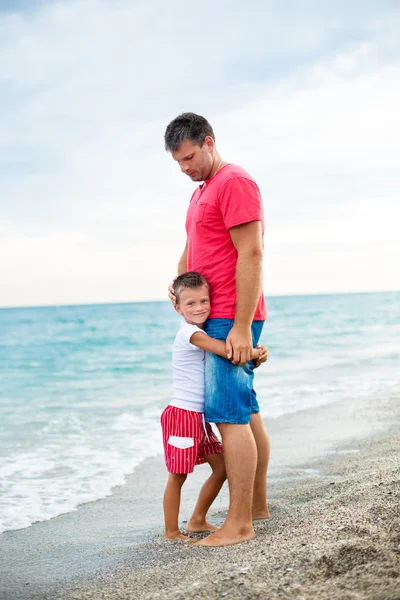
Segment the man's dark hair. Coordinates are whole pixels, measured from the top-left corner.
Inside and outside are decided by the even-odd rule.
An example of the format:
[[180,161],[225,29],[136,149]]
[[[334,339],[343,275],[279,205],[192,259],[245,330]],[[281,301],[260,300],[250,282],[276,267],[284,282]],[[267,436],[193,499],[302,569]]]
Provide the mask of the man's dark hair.
[[210,136],[215,142],[215,136],[212,128],[208,121],[203,117],[194,113],[187,112],[180,115],[170,122],[166,129],[164,137],[165,143],[165,149],[170,152],[174,152],[178,150],[182,143],[186,140],[191,140],[193,143],[202,147],[207,136]]
[[194,271],[190,271],[192,272],[187,272],[177,277],[174,281],[172,285],[176,299],[176,302],[179,303],[180,299],[180,294],[186,289],[198,289],[206,285],[210,289],[209,283],[205,277],[199,273]]

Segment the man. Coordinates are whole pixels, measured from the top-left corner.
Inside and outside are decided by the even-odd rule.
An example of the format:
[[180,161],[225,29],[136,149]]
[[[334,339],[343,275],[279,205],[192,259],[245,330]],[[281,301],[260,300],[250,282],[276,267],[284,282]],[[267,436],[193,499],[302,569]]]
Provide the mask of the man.
[[264,223],[261,197],[256,183],[242,168],[226,162],[217,153],[213,129],[204,117],[191,113],[184,113],[169,123],[165,133],[165,146],[184,173],[196,182],[202,182],[192,196],[186,218],[187,243],[178,265],[178,275],[188,271],[199,271],[211,283],[212,309],[205,331],[212,337],[226,341],[227,354],[232,356],[232,361],[207,353],[206,360],[205,417],[207,421],[216,423],[222,436],[230,494],[230,503],[226,520],[220,529],[197,544],[211,546],[223,546],[242,542],[255,537],[252,520],[269,517],[266,495],[266,478],[269,456],[269,439],[261,417],[253,384],[253,364],[250,359],[253,345],[257,345],[266,315],[266,310],[262,286],[262,268]]

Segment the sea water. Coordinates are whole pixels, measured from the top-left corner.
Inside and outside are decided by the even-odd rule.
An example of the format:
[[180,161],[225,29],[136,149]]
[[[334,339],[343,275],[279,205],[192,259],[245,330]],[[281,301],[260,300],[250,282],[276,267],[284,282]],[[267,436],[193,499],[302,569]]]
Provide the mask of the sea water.
[[[105,497],[144,459],[162,452],[159,417],[171,394],[171,347],[181,320],[168,302],[0,309],[0,531],[21,528],[75,509],[79,504]],[[269,316],[260,341],[269,347],[270,360],[256,372],[256,386],[263,415],[270,418],[348,398],[398,388],[400,383],[400,293],[387,293],[268,298]]]

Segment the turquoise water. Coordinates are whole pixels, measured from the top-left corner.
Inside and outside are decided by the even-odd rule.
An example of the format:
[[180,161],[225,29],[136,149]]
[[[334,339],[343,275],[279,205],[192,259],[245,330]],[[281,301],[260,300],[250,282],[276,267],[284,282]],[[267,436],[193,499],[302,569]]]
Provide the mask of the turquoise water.
[[[168,400],[171,388],[171,346],[180,321],[168,302],[106,305],[6,309],[0,310],[0,531],[19,528],[75,509],[78,504],[107,496],[112,487],[123,483],[125,476],[147,457],[162,452],[158,417]],[[357,394],[362,395],[398,387],[400,383],[400,293],[342,295],[269,298],[269,317],[261,339],[270,349],[270,361],[257,371],[256,382],[263,414],[270,417],[328,403]]]

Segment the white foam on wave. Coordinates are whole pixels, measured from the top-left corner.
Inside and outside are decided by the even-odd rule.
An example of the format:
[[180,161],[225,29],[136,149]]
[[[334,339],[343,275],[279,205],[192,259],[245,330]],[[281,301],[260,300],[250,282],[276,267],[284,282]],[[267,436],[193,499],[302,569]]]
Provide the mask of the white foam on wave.
[[351,364],[349,368],[340,370],[335,374],[327,371],[310,373],[293,372],[292,377],[270,377],[268,373],[260,374],[256,387],[260,405],[264,417],[276,418],[291,413],[307,409],[320,407],[338,401],[355,397],[365,397],[378,392],[383,392],[400,388],[400,378],[393,368],[369,370],[361,372],[351,369]]
[[384,362],[388,360],[392,360],[399,356],[399,344],[391,341],[375,341],[373,345],[352,347],[348,349],[348,354],[344,353],[342,348],[331,347],[329,353],[321,350],[317,356],[314,351],[309,352],[305,351],[299,351],[299,356],[286,357],[283,359],[275,358],[271,351],[268,365],[270,378],[281,377],[285,376],[285,382],[292,378],[296,378],[302,373],[308,376],[308,372],[322,371],[328,369],[337,369],[346,368],[350,366],[355,367],[361,366],[367,362],[371,361],[376,362],[380,360]]
[[108,429],[96,428],[74,414],[62,419],[53,420],[42,429],[42,445],[28,451],[16,452],[9,456],[0,458],[0,532],[28,527],[34,522],[47,520],[56,516],[75,510],[80,504],[100,499],[110,495],[113,487],[124,484],[126,475],[132,473],[135,467],[147,457],[162,453],[162,443],[158,423],[146,416],[140,418],[132,414],[125,413],[112,420]]
[[[118,400],[114,402],[114,413],[107,418],[103,413],[112,402],[107,403],[107,407],[81,404],[66,414],[48,420],[33,440],[22,444],[7,456],[0,458],[0,531],[24,528],[38,521],[43,521],[74,510],[81,504],[109,496],[115,486],[124,484],[127,476],[145,459],[162,453],[162,443],[159,419],[163,402],[153,401],[143,413],[139,407],[128,410],[122,406],[117,414]],[[380,361],[373,365],[368,361],[354,369],[351,353],[349,362],[338,365],[333,362],[320,369],[320,359],[297,361],[291,360],[282,365],[275,365],[273,361],[256,373],[256,386],[263,416],[273,418],[310,408],[321,406],[347,397],[365,395],[400,385],[400,379],[392,359],[383,367]],[[393,349],[389,344],[385,349],[387,357]],[[380,358],[383,352],[376,354]]]

